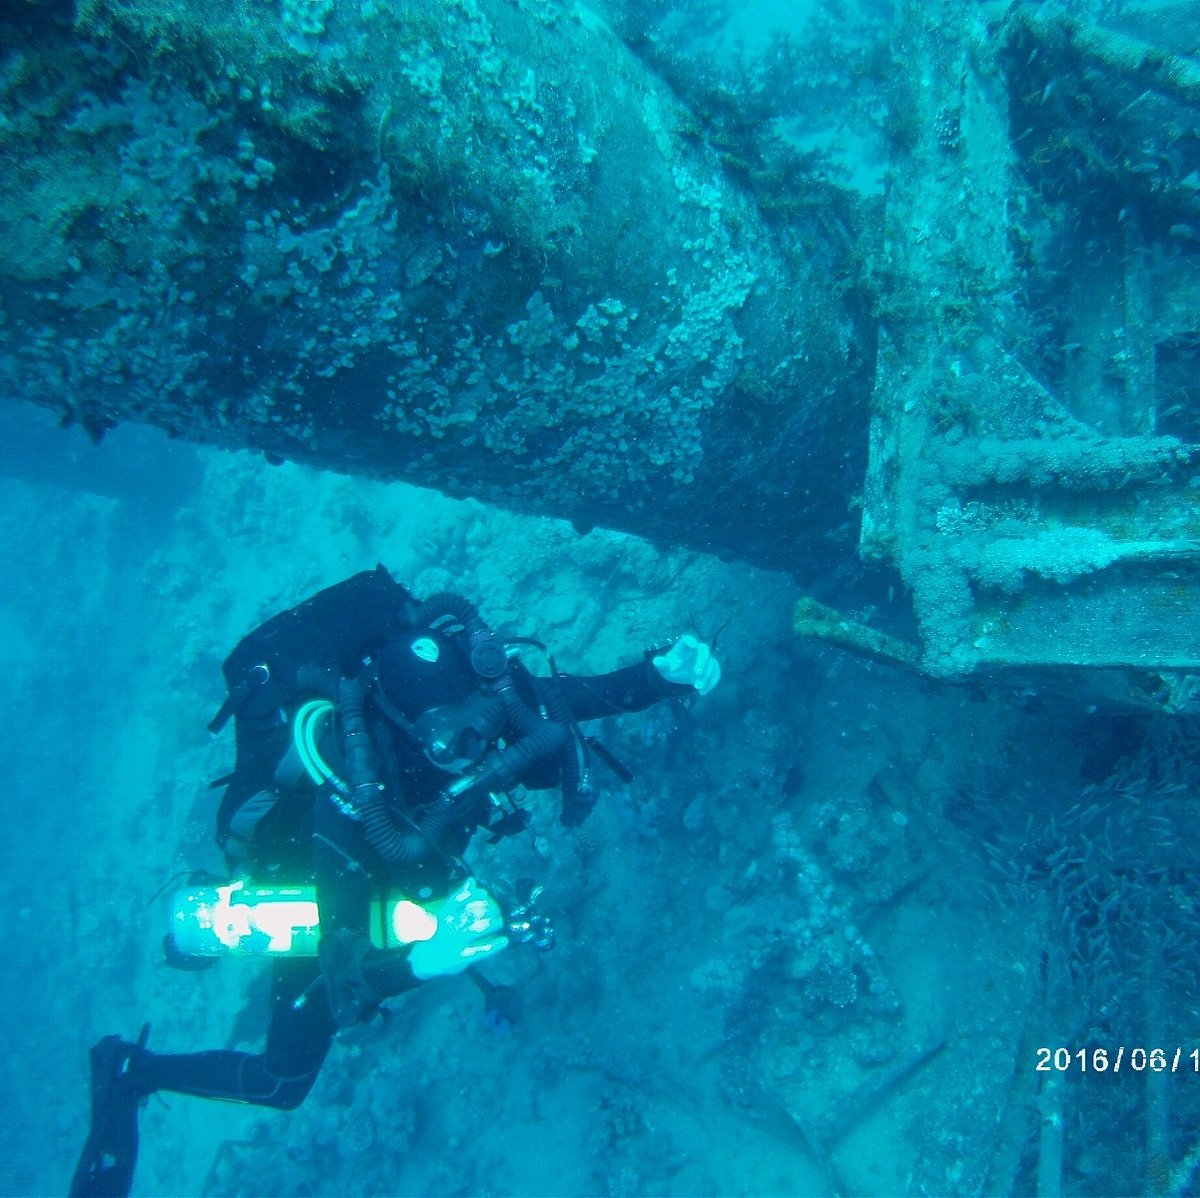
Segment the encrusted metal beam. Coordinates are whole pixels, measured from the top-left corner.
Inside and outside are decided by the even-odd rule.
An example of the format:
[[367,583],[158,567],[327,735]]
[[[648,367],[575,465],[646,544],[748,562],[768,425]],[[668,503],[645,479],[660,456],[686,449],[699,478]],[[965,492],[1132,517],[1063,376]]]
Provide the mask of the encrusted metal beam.
[[706,146],[688,110],[585,6],[484,0],[413,0],[401,5],[223,3],[220,11],[163,0],[84,4],[73,25],[34,5],[11,29],[17,65],[1,82],[11,119],[0,130],[7,182],[0,194],[0,273],[5,279],[0,345],[0,393],[50,406],[99,434],[116,421],[145,420],[179,435],[363,474],[401,479],[589,526],[599,523],[776,567],[816,572],[854,548],[847,503],[861,468],[871,333],[847,296],[849,238],[817,230],[798,247],[784,245]]

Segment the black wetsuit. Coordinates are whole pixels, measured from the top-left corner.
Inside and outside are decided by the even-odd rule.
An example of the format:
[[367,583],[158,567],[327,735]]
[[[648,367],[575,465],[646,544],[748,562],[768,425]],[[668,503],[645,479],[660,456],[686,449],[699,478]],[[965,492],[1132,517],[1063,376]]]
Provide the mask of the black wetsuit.
[[[292,1110],[301,1103],[314,1084],[338,1027],[317,960],[278,958],[273,964],[270,1021],[264,1053],[220,1050],[168,1055],[142,1050],[131,1064],[130,1080],[142,1094],[165,1090]],[[448,843],[445,858],[433,857],[402,872],[382,861],[366,841],[361,824],[343,815],[325,794],[309,787],[283,798],[264,820],[264,835],[275,853],[256,865],[290,881],[302,874],[315,878],[321,895],[322,939],[341,928],[365,935],[369,896],[384,882],[414,895],[423,884],[442,894],[453,878],[451,863],[466,847],[472,829],[461,829],[460,843]],[[560,675],[555,680],[536,678],[520,668],[519,682],[532,706],[542,706],[553,685],[573,719],[579,722],[642,710],[662,699],[691,693],[691,688],[665,683],[648,660],[607,674],[584,678]],[[290,742],[290,726],[273,713],[269,695],[252,711],[239,713],[239,760],[218,820],[223,839],[240,802],[272,784],[275,768]],[[447,784],[447,774],[430,763],[408,735],[375,711],[368,720],[388,791],[415,808],[436,798]],[[418,984],[407,964],[407,949],[387,953],[373,949],[361,972],[378,997],[397,994]],[[545,762],[522,782],[533,789],[557,785],[557,764]]]

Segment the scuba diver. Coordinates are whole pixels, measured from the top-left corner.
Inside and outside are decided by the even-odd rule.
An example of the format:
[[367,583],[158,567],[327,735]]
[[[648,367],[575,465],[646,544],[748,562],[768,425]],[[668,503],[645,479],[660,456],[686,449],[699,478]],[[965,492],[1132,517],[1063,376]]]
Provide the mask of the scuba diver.
[[477,830],[495,841],[529,827],[529,815],[508,794],[517,787],[561,790],[560,823],[580,826],[595,804],[588,768],[593,753],[622,773],[623,767],[578,723],[644,709],[663,699],[707,694],[719,682],[720,668],[709,647],[690,634],[622,669],[590,678],[561,674],[548,655],[550,676],[533,675],[515,654],[520,645],[544,648],[528,638],[506,641],[493,634],[469,600],[445,592],[420,603],[381,566],[351,577],[269,620],[242,640],[223,665],[229,694],[209,728],[215,733],[234,717],[237,755],[217,816],[217,838],[235,881],[224,887],[197,882],[184,894],[164,944],[169,962],[188,969],[208,964],[210,951],[257,953],[273,957],[269,1024],[264,1052],[216,1050],[177,1054],[150,1051],[147,1026],[136,1042],[107,1036],[91,1048],[91,1128],[69,1190],[76,1196],[128,1195],[138,1152],[138,1109],[151,1093],[169,1091],[291,1110],[309,1094],[338,1030],[374,1018],[384,1001],[430,979],[468,971],[486,995],[495,989],[471,968],[516,940],[549,948],[554,935],[528,883],[504,908],[476,879],[461,857]]

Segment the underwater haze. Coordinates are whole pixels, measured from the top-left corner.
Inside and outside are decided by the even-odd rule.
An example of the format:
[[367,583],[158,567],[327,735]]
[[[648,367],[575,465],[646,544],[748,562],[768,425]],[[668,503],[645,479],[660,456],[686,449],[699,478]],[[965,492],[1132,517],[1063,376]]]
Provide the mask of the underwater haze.
[[[515,945],[480,971],[522,995],[520,1018],[498,1019],[468,977],[437,979],[387,1002],[388,1016],[341,1033],[303,1106],[286,1113],[163,1092],[144,1106],[134,1195],[1043,1195],[1194,1194],[1200,1185],[1200,644],[1154,641],[1154,627],[1192,628],[1196,586],[1200,331],[1200,16],[1194,4],[1076,0],[1036,5],[937,0],[694,0],[243,0],[218,7],[171,0],[17,1],[0,12],[0,528],[0,666],[7,683],[0,751],[9,821],[0,870],[4,1082],[11,1106],[0,1130],[0,1195],[66,1193],[90,1120],[88,1048],[148,1024],[153,1051],[262,1050],[270,967],[242,957],[193,973],[163,961],[172,885],[193,871],[225,874],[213,824],[235,737],[205,730],[226,695],[221,663],[240,638],[275,613],[380,562],[418,597],[457,591],[504,637],[538,637],[571,675],[608,672],[687,632],[713,644],[723,672],[716,690],[593,727],[633,779],[597,766],[598,805],[582,828],[562,828],[555,793],[517,794],[530,828],[467,854],[484,883],[533,878],[558,932],[552,952]],[[958,86],[994,37],[1023,94],[991,88],[1014,138],[995,174],[1029,172],[1033,200],[1004,229],[903,218],[916,257],[942,239],[964,270],[914,283],[887,218],[900,158],[928,137],[954,148],[984,127],[969,105],[936,133],[898,120],[899,97]],[[927,424],[955,453],[974,438],[1030,446],[1028,419],[1088,448],[1077,476],[1053,460],[1036,478],[1001,468],[904,525],[927,478],[905,464],[909,383],[936,359],[950,379]],[[1121,69],[1145,139],[1134,154],[1050,66],[1078,53],[1080,80]],[[968,356],[1020,327],[1012,411],[961,412],[958,393],[1015,379]],[[939,19],[952,8],[977,40],[928,76],[896,50],[895,30],[920,28],[935,59]],[[1062,197],[1111,153],[1129,192]],[[1130,366],[1135,299],[1171,329]],[[1113,279],[1122,259],[1154,262],[1161,303]],[[1114,605],[1056,624],[1057,587]],[[795,610],[802,593],[846,615],[817,635]],[[1129,551],[1099,537],[1049,538],[1084,511]],[[1113,613],[1133,593],[1148,595],[1135,638]],[[1041,621],[1019,672],[1003,638]],[[1090,309],[1069,286],[1079,280],[1122,298]],[[386,56],[414,113],[374,73]],[[974,552],[985,536],[1038,562]],[[998,245],[1006,269],[968,271]]]

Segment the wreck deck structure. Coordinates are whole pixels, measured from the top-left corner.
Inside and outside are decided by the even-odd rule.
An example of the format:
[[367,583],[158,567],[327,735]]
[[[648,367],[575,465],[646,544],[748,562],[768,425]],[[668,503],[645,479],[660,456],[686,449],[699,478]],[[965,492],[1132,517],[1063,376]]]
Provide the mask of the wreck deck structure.
[[[421,485],[790,571],[836,605],[856,603],[837,583],[856,551],[912,602],[886,632],[909,636],[898,656],[939,677],[1061,667],[1120,670],[1135,701],[1188,710],[1200,667],[1200,389],[1200,67],[1163,32],[1187,27],[1188,5],[1162,5],[1118,30],[1036,4],[899,3],[885,42],[890,68],[857,82],[878,97],[878,137],[887,150],[882,196],[796,155],[773,173],[662,76],[653,59],[579,4],[417,0],[403,6],[229,3],[218,20],[176,0],[7,9],[0,198],[0,389],[102,433],[118,421],[152,422],[174,435]],[[826,134],[850,145],[863,134],[825,111]],[[833,625],[803,609],[797,626],[825,635]]]

